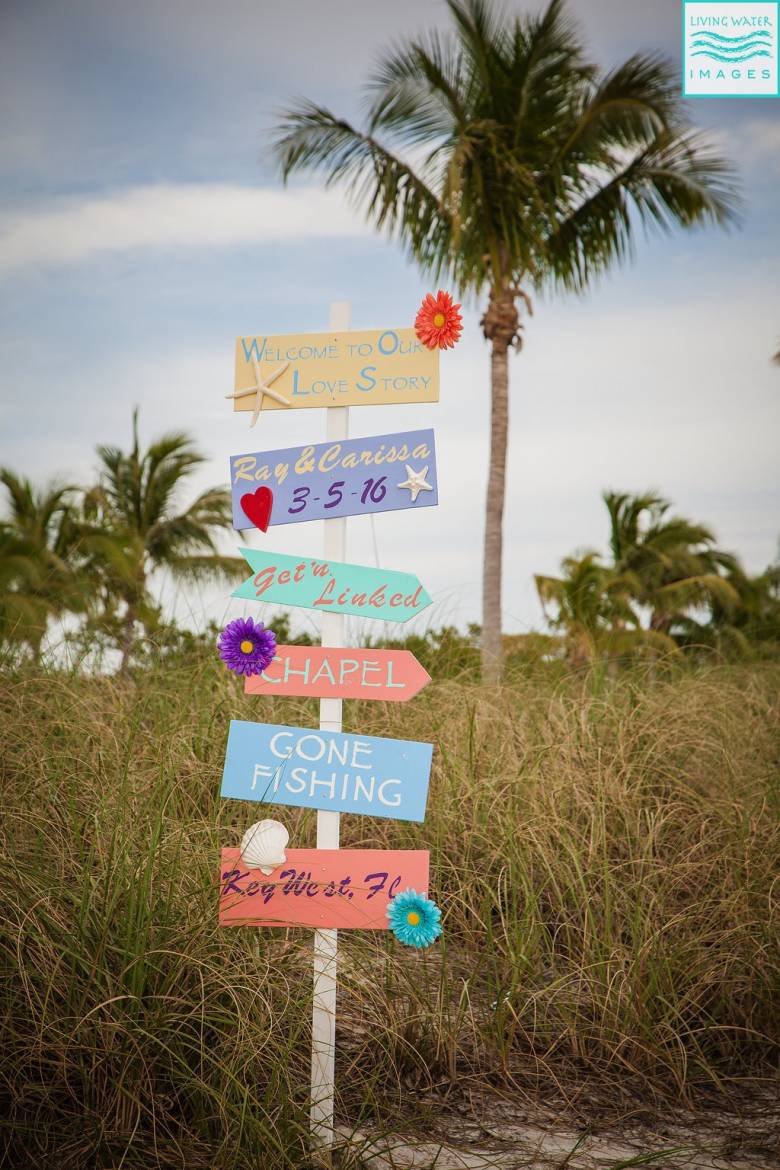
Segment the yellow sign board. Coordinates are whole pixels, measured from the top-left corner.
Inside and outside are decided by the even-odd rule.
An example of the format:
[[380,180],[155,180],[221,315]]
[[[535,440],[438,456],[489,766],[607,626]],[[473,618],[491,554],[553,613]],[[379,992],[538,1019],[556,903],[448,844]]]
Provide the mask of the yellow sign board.
[[236,345],[235,388],[233,395],[234,411],[254,411],[253,423],[261,410],[273,410],[339,406],[378,405],[419,402],[430,403],[439,400],[439,351],[424,347],[411,328],[330,333],[263,335],[238,338]]

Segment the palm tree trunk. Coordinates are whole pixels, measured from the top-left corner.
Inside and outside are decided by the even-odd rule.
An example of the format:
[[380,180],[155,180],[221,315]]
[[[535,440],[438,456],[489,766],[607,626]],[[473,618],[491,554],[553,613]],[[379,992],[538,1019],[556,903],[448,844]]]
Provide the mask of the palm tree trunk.
[[27,640],[31,653],[33,663],[37,666],[41,665],[42,655],[42,645],[46,630],[44,629],[35,628],[31,631]]
[[662,610],[654,609],[651,615],[650,624],[650,630],[657,631],[665,634],[669,634],[672,624],[672,618],[670,614]]
[[121,646],[121,652],[120,673],[125,674],[128,672],[131,655],[134,647],[135,637],[135,633],[136,611],[134,606],[128,604],[125,616],[123,622],[123,634]]
[[491,417],[489,471],[486,504],[483,568],[483,606],[481,649],[482,679],[487,682],[500,681],[502,666],[502,548],[508,434],[508,343],[504,337],[495,336],[491,346]]

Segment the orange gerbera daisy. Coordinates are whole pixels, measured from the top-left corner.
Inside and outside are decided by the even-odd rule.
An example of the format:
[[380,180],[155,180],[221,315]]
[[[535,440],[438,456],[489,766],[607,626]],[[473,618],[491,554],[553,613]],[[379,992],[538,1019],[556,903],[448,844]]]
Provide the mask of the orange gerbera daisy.
[[461,304],[454,304],[452,298],[447,292],[439,290],[436,297],[428,293],[422,303],[415,320],[415,333],[420,340],[428,349],[453,347],[462,334],[462,317],[459,311]]

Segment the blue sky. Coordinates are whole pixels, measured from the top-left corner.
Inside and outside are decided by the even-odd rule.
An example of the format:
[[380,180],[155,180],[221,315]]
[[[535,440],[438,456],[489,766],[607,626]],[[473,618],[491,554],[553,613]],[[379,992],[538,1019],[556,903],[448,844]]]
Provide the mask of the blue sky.
[[[233,416],[223,396],[231,389],[233,341],[240,334],[324,329],[331,300],[350,300],[354,328],[409,324],[427,284],[392,245],[370,233],[341,199],[310,184],[282,190],[266,148],[275,110],[301,94],[352,117],[359,113],[359,84],[386,46],[418,29],[447,24],[442,3],[294,0],[284,5],[244,0],[68,0],[6,0],[0,16],[0,345],[4,359],[0,406],[0,461],[39,481],[54,475],[84,480],[93,474],[95,444],[127,442],[132,404],[140,404],[143,437],[183,424],[211,457],[196,487],[226,481],[229,454],[323,439],[325,418],[316,411],[264,417],[250,440],[245,416]],[[555,572],[561,557],[577,548],[606,548],[602,489],[660,489],[683,513],[711,524],[721,542],[757,571],[775,556],[778,528],[777,435],[780,371],[768,359],[780,341],[777,295],[780,103],[767,99],[697,99],[689,109],[739,167],[745,199],[743,227],[728,234],[710,231],[639,242],[635,264],[617,271],[586,296],[537,303],[523,353],[512,359],[511,446],[506,521],[505,628],[514,633],[541,623],[532,574]],[[417,572],[437,601],[433,621],[477,619],[488,423],[488,352],[478,329],[479,307],[471,305],[463,342],[442,360],[442,396],[437,406],[354,409],[350,428],[356,436],[434,425],[439,453],[440,507],[423,511],[412,534],[401,513],[376,517],[375,537],[383,565]],[[592,0],[570,4],[596,59],[609,66],[637,49],[680,58],[680,6],[672,1]],[[218,590],[181,597],[166,583],[166,596],[195,623],[233,611]],[[318,553],[322,534],[314,524],[272,530],[274,549]],[[373,563],[373,535],[366,517],[349,522],[348,557]],[[538,7],[525,0],[507,5],[514,12]]]

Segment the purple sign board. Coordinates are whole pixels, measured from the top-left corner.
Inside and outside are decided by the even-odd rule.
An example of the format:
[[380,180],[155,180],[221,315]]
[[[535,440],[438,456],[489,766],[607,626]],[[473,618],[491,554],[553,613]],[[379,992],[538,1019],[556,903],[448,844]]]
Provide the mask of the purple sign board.
[[438,504],[434,431],[430,429],[301,446],[285,449],[231,456],[230,477],[234,527],[239,530],[258,526],[265,532],[268,526],[403,509],[417,509]]

